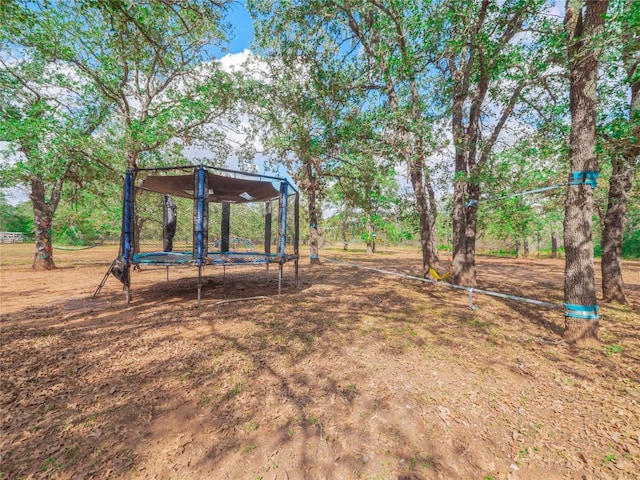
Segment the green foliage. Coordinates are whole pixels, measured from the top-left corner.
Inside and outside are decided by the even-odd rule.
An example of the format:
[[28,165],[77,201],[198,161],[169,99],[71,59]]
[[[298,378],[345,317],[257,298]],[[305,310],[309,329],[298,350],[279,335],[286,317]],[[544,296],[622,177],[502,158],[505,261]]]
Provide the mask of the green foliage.
[[26,238],[32,238],[34,229],[33,216],[29,202],[25,202],[15,206],[8,203],[4,194],[0,191],[0,231],[17,232],[23,233]]
[[522,193],[548,186],[560,185],[565,174],[557,169],[558,158],[547,138],[535,137],[525,142],[520,142],[510,148],[496,153],[486,165],[481,177],[487,201],[480,201],[479,227],[491,238],[504,241],[510,245],[522,244],[532,238],[550,238],[552,233],[559,234],[562,230],[562,202],[565,190],[561,188],[537,193],[518,195]]
[[211,50],[225,44],[227,25],[222,19],[229,2],[216,2],[203,0],[170,4],[163,2],[138,3],[104,2],[15,2],[14,10],[6,27],[7,38],[14,43],[60,65],[59,70],[72,69],[82,81],[93,87],[100,98],[115,114],[104,127],[112,148],[119,151],[129,165],[163,163],[170,160],[166,157],[183,157],[184,145],[217,145],[221,154],[227,153],[218,131],[211,123],[227,111],[234,97],[232,77],[222,72],[218,63],[212,61]]
[[120,188],[119,182],[115,181],[101,186],[101,191],[91,190],[88,185],[83,189],[76,188],[65,195],[65,199],[60,204],[54,217],[53,238],[54,244],[59,245],[87,246],[106,240],[118,240],[120,234],[122,210]]
[[623,238],[622,249],[622,254],[624,258],[640,259],[640,228],[625,234]]

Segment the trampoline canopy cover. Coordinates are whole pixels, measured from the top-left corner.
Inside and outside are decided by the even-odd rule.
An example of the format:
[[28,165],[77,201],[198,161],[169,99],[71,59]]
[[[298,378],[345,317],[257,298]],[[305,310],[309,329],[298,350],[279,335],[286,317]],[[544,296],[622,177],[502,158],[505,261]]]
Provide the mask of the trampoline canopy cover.
[[[222,176],[208,172],[208,186],[209,192],[208,201],[214,203],[228,202],[235,203],[246,203],[270,200],[279,196],[279,191],[271,182]],[[144,179],[141,185],[142,189],[181,197],[194,199],[195,175],[179,175],[177,176],[149,176]]]

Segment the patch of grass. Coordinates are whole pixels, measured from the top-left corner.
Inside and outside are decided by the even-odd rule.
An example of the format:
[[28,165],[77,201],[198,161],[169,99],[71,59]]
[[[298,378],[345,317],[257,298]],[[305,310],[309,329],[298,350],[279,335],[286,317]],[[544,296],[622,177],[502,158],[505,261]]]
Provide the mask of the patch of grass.
[[211,395],[206,394],[203,392],[198,402],[198,406],[200,407],[204,407],[210,404],[215,398],[215,394],[209,394]]
[[472,319],[468,321],[467,320],[466,324],[477,329],[483,332],[484,333],[490,333],[489,330],[489,324],[485,322],[476,319]]
[[51,472],[55,471],[60,470],[64,468],[64,464],[58,462],[58,458],[56,457],[49,457],[40,468],[40,471],[45,472]]
[[89,428],[93,426],[94,425],[97,418],[97,415],[95,414],[91,414],[84,423],[83,426],[87,428]]
[[433,467],[430,457],[427,455],[421,455],[417,453],[415,455],[409,458],[408,463],[408,467],[410,471],[415,471],[418,467],[429,468]]
[[315,415],[311,415],[309,419],[309,422],[313,425],[315,425],[317,422],[318,421],[316,416]]
[[615,338],[612,334],[605,332],[599,332],[599,336],[602,341],[609,342],[615,340],[616,336]]
[[190,374],[189,372],[184,372],[186,373],[182,373],[179,377],[179,381],[184,382],[189,378]]
[[605,354],[607,357],[611,357],[615,354],[621,354],[623,350],[621,346],[617,344],[610,344],[612,345],[607,345],[603,346],[603,350]]
[[602,463],[604,465],[608,463],[616,463],[617,461],[616,455],[614,454],[607,454],[609,455],[605,455],[605,456]]
[[256,449],[256,446],[254,445],[247,445],[243,450],[244,453],[248,453]]
[[519,464],[519,461],[525,458],[529,453],[528,449],[525,446],[524,448],[520,448],[518,452],[518,461],[517,459],[516,463]]
[[315,342],[317,341],[317,336],[313,335],[315,336],[303,336],[302,339],[303,343],[308,346],[309,346]]
[[250,431],[254,431],[258,429],[258,425],[253,419],[245,423],[245,430]]
[[424,403],[426,405],[430,405],[434,403],[435,403],[435,399],[430,395],[427,393],[428,394],[424,394],[421,398],[423,404]]
[[292,426],[288,431],[288,435],[290,439],[293,439],[296,433],[294,428]]
[[241,389],[241,385],[239,384],[235,384],[232,388],[230,392],[231,396],[234,397],[238,395],[240,393]]

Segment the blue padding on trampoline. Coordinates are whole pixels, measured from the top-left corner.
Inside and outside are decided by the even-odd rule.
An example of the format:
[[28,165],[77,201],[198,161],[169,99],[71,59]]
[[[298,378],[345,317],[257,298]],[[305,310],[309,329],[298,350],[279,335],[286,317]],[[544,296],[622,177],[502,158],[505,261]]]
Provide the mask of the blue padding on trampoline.
[[[281,256],[275,253],[266,254],[259,252],[213,252],[209,251],[208,256],[209,262],[213,264],[225,265],[246,264],[280,263]],[[298,259],[296,255],[287,255],[285,258],[286,261]]]
[[[258,264],[275,263],[280,263],[281,257],[277,254],[267,254],[259,252],[213,252],[209,251],[204,264],[223,265]],[[165,266],[190,264],[193,260],[193,252],[189,251],[181,252],[148,252],[135,254],[132,260],[133,264],[160,265]],[[298,259],[298,255],[286,255],[285,260],[289,261]]]
[[191,251],[186,251],[182,252],[157,252],[139,253],[134,255],[132,260],[134,264],[149,264],[164,265],[185,264],[191,262],[193,256]]

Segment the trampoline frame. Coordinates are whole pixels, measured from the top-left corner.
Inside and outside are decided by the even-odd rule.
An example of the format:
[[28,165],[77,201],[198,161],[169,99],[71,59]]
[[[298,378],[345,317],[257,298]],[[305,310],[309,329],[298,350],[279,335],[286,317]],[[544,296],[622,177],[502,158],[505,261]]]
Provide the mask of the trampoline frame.
[[[143,265],[171,267],[190,265],[198,267],[197,305],[200,306],[203,270],[206,265],[227,266],[267,264],[278,264],[278,295],[281,295],[284,263],[294,262],[295,287],[298,285],[299,235],[299,192],[287,179],[203,165],[184,165],[171,167],[147,168],[129,168],[125,174],[123,189],[123,209],[119,256],[114,260],[94,295],[98,294],[112,272],[122,283],[128,303],[131,298],[131,268]],[[161,194],[176,194],[182,197],[193,199],[193,249],[189,251],[165,251],[139,252],[139,247],[136,243],[135,221],[136,215],[136,190],[144,190]],[[265,252],[238,252],[229,250],[228,228],[230,203],[252,203],[265,202]],[[208,241],[208,203],[221,203],[228,213],[222,217],[223,237],[220,242],[220,250],[210,252]],[[271,203],[274,199],[278,201],[279,207],[277,252],[271,254]],[[294,197],[294,221],[293,252],[287,252],[287,234],[288,205],[290,196]],[[163,177],[151,177],[147,175],[138,186],[138,172],[163,172]],[[185,171],[193,173],[193,190],[184,189]],[[181,172],[181,175],[166,175],[167,171]],[[215,188],[209,185],[210,180],[221,188]],[[223,238],[226,220],[227,238]],[[279,189],[275,190],[274,183],[279,184]],[[248,190],[240,193],[244,186]],[[145,182],[150,177],[153,181]],[[271,184],[271,189],[266,184]]]

